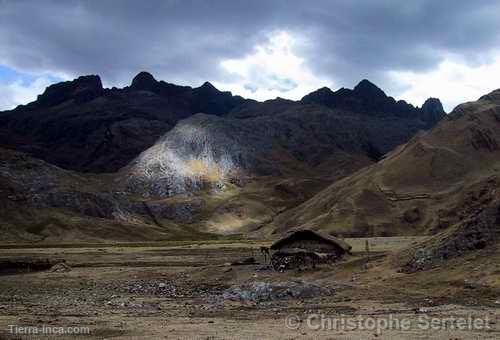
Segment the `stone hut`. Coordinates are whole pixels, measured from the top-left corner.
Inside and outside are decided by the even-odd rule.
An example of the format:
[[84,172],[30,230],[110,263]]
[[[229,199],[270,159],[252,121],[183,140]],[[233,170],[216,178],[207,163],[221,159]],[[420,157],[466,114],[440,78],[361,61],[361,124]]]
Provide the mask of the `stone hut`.
[[341,239],[310,230],[295,230],[285,237],[275,242],[271,247],[273,254],[271,258],[271,264],[275,270],[282,270],[306,267],[309,266],[315,267],[318,263],[332,263],[342,258],[345,254],[349,253],[352,247]]

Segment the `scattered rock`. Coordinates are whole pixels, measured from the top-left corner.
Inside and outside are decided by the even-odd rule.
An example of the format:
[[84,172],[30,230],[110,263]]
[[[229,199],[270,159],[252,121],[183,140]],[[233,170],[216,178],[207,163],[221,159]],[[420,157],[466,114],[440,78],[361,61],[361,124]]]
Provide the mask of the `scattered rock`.
[[[119,291],[130,294],[151,296],[152,295],[165,298],[182,298],[186,297],[199,298],[221,296],[223,292],[229,286],[199,284],[183,286],[178,286],[171,282],[167,282],[163,280],[133,280],[135,281],[121,282],[114,282],[104,285],[103,289],[110,291]],[[115,294],[110,297],[121,297]]]
[[454,227],[452,231],[446,231],[441,234],[444,236],[437,235],[432,239],[423,243],[416,249],[408,262],[403,266],[402,271],[408,273],[432,268],[449,259],[461,256],[468,252],[482,249],[493,243],[499,227],[496,221],[499,216],[498,207],[494,207],[490,209],[480,209],[471,213],[468,217]]
[[173,297],[177,296],[177,290],[175,286],[170,283],[150,281],[138,281],[129,283],[122,287],[121,288],[129,293],[151,295],[155,295],[165,297]]
[[51,267],[50,271],[53,272],[69,272],[72,270],[70,266],[63,262],[56,264],[55,265]]
[[475,289],[480,288],[480,285],[478,283],[469,281],[467,280],[465,280],[464,283],[464,288],[467,289]]
[[222,299],[236,301],[247,301],[260,302],[272,300],[291,298],[311,298],[324,295],[333,295],[335,290],[328,288],[324,288],[314,284],[298,282],[280,282],[276,283],[262,282],[255,282],[250,284],[242,286],[234,286],[224,291]]

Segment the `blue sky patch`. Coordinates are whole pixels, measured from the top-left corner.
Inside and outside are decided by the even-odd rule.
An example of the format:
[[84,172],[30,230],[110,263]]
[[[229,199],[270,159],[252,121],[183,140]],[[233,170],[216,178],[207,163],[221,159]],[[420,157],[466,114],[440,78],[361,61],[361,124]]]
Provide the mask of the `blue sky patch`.
[[17,82],[20,82],[22,86],[26,87],[32,84],[37,78],[43,77],[49,80],[53,83],[59,82],[65,79],[48,74],[34,75],[33,74],[17,72],[17,71],[4,65],[0,65],[0,84],[9,84]]

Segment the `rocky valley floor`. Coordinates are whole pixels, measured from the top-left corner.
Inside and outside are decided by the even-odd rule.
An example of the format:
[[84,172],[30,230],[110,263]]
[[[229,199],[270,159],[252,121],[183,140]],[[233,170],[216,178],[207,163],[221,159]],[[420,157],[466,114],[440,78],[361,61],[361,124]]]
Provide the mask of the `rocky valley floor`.
[[[500,335],[500,249],[492,247],[452,260],[445,266],[409,274],[402,273],[393,252],[419,241],[418,237],[369,238],[371,253],[364,252],[365,239],[347,239],[354,248],[354,253],[341,262],[333,265],[322,265],[315,269],[279,273],[269,268],[258,249],[267,242],[226,241],[116,244],[3,245],[0,249],[0,339],[76,338],[68,335],[30,336],[12,332],[10,326],[51,327],[88,327],[89,333],[77,336],[86,339],[295,339],[309,338],[346,339],[497,339]],[[451,317],[488,320],[488,329],[452,329],[453,323],[434,329],[424,329],[426,320],[445,320]],[[65,264],[37,271],[15,268],[11,263],[47,260],[51,264],[64,258]],[[379,323],[392,319],[409,320],[409,328],[372,328],[368,320]],[[364,327],[352,329],[325,323],[321,326],[320,320],[350,320],[365,320]],[[229,264],[253,256],[258,264],[237,266]]]

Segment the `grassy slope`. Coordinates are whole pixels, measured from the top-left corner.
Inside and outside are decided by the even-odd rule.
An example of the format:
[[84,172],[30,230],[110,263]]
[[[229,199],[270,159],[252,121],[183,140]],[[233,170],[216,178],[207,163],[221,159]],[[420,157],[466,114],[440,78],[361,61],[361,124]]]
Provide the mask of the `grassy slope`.
[[500,150],[498,146],[500,133],[500,93],[495,92],[488,97],[477,102],[462,105],[453,115],[453,119],[446,119],[429,132],[417,135],[411,141],[388,154],[386,158],[379,162],[335,183],[298,207],[282,214],[275,221],[276,228],[281,231],[299,226],[325,230],[334,233],[348,235],[416,235],[424,233],[434,233],[461,220],[461,211],[467,211],[468,207],[479,204],[489,196],[490,181],[498,180],[500,176]]

